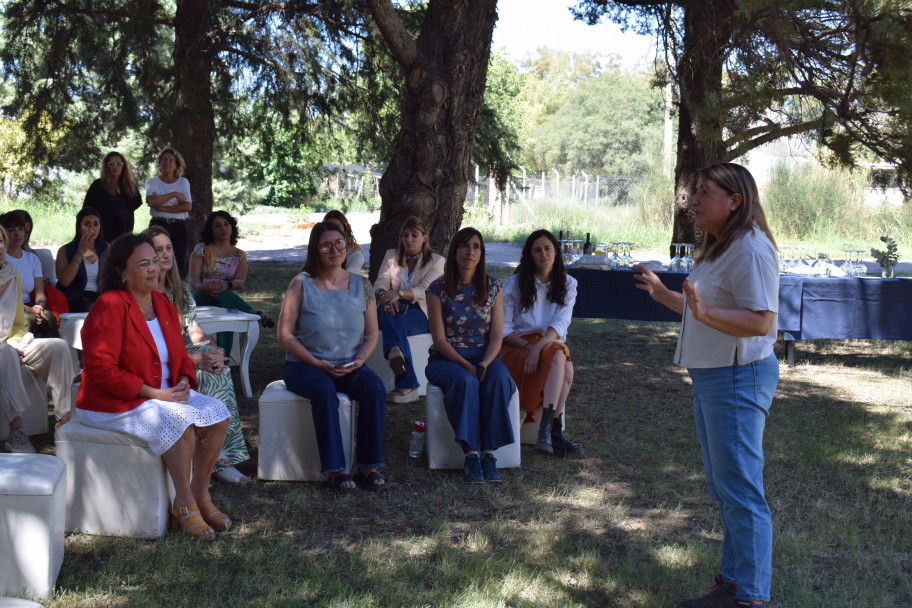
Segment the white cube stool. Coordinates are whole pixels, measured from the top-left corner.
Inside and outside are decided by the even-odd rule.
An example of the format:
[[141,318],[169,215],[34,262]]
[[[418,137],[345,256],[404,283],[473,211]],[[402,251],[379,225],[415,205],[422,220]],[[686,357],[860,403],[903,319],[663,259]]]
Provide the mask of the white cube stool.
[[[428,385],[426,404],[426,445],[429,465],[430,469],[462,469],[465,457],[460,446],[455,440],[455,433],[447,417],[443,399],[443,392],[438,386]],[[512,468],[519,467],[521,463],[520,436],[520,413],[518,392],[514,391],[509,406],[509,410],[515,442],[501,447],[494,452],[498,468]]]
[[[521,423],[520,440],[523,445],[535,445],[537,442],[539,425],[542,415],[543,407],[539,406],[536,413],[536,419],[534,422],[526,423],[527,412],[521,409]],[[565,407],[562,419],[562,431],[566,429],[566,424],[567,416]]]
[[[426,395],[428,383],[425,377],[425,371],[428,361],[429,348],[433,345],[431,335],[427,333],[407,337],[413,360],[412,364],[419,383],[418,395],[422,396]],[[383,355],[384,348],[381,337],[377,346],[365,363],[374,372],[382,379],[387,394],[395,388],[395,376],[390,368],[387,360]]]
[[0,608],[42,608],[41,604],[27,600],[14,598],[0,597]]
[[66,529],[91,534],[155,538],[164,535],[171,499],[169,479],[162,458],[150,451],[146,442],[126,434],[87,426],[74,419],[58,428],[55,435],[56,454],[67,464]]
[[[48,429],[48,423],[49,415],[47,386],[44,382],[35,376],[27,366],[20,364],[20,376],[28,398],[28,404],[21,416],[25,433],[30,436],[46,433]],[[0,415],[0,441],[5,440],[9,433],[9,420],[5,415]]]
[[[320,473],[321,465],[312,415],[310,401],[286,389],[284,381],[280,380],[269,384],[259,398],[259,442],[258,477],[264,480],[299,481],[324,481],[327,477]],[[355,403],[344,393],[336,393],[339,400],[339,415],[346,469],[350,470],[353,462]]]
[[0,548],[0,594],[14,594],[42,598],[51,596],[64,556],[65,497],[67,488],[64,462],[56,456],[40,454],[0,454]]

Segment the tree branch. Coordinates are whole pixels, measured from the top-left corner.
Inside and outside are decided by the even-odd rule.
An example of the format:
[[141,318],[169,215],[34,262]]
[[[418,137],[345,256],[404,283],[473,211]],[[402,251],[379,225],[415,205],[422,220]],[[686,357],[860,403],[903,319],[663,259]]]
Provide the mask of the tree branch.
[[145,17],[134,12],[122,11],[117,11],[102,9],[74,9],[68,12],[73,14],[86,15],[99,15],[124,19],[136,20],[173,27],[174,23],[173,19],[165,18]]
[[395,12],[390,0],[367,0],[368,6],[382,36],[388,45],[393,56],[403,69],[408,69],[415,60],[417,53],[417,45],[414,36],[408,32]]
[[762,145],[776,140],[780,138],[807,132],[811,130],[819,125],[819,120],[815,120],[795,124],[787,127],[783,127],[769,131],[764,135],[743,142],[739,145],[733,148],[728,148],[737,140],[731,139],[723,143],[727,149],[725,161],[729,162],[742,156],[751,150]]

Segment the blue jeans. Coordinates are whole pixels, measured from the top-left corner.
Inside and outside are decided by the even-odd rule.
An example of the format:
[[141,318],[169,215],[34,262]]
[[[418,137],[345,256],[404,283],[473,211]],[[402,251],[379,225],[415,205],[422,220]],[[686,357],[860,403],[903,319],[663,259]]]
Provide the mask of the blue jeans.
[[[513,430],[509,412],[509,403],[516,388],[507,368],[500,359],[495,359],[489,366],[482,383],[463,367],[438,355],[433,355],[426,368],[426,376],[429,383],[441,388],[444,394],[444,404],[448,419],[454,430],[456,441],[462,445],[464,451],[476,449],[480,437],[480,449],[484,451],[495,450],[500,447],[514,442]],[[484,358],[485,348],[458,350],[459,354],[472,364],[477,365]]]
[[399,300],[399,313],[395,315],[388,315],[379,304],[378,308],[378,321],[383,341],[384,357],[388,357],[389,351],[394,347],[399,346],[406,359],[405,372],[395,376],[395,389],[407,389],[418,388],[420,384],[414,370],[411,353],[408,340],[408,336],[430,333],[427,318],[419,306],[415,305],[410,306],[407,301]]
[[762,443],[765,422],[779,378],[778,360],[772,354],[765,359],[744,365],[709,369],[687,369],[693,381],[694,411],[697,432],[702,448],[705,474],[710,493],[719,503],[724,532],[721,572],[724,581],[737,583],[737,596],[769,601],[772,561],[772,527],[770,510],[764,496],[763,479],[764,456]]
[[311,401],[312,413],[321,463],[321,474],[327,474],[346,470],[345,456],[343,448],[338,410],[339,404],[337,392],[344,393],[358,403],[356,426],[356,448],[355,465],[363,467],[383,466],[382,443],[385,415],[386,393],[382,380],[370,368],[362,367],[341,377],[334,378],[324,371],[304,363],[286,362],[282,373],[287,389]]

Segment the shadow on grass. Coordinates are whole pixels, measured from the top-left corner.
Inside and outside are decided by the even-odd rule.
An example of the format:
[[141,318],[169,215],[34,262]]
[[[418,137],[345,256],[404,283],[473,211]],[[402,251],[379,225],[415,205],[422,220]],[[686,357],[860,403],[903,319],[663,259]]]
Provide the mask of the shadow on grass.
[[[620,606],[625,607],[674,606],[679,598],[708,586],[718,568],[722,533],[716,508],[706,492],[698,443],[693,429],[690,383],[686,373],[671,364],[678,328],[672,324],[580,319],[572,324],[568,341],[577,374],[568,405],[568,436],[586,445],[587,457],[562,461],[522,448],[523,468],[503,470],[503,485],[467,486],[458,471],[432,471],[409,463],[406,454],[411,422],[424,417],[424,402],[388,406],[384,442],[388,473],[397,486],[386,494],[336,497],[318,484],[258,482],[243,487],[213,486],[213,499],[235,522],[235,529],[207,545],[171,533],[156,541],[69,535],[54,606]],[[901,369],[884,355],[864,362],[864,353],[822,351],[817,362],[783,373],[766,431],[767,487],[776,532],[773,593],[776,606],[912,605],[910,495],[912,411],[879,403],[876,393],[862,401],[851,400],[831,385],[842,371],[821,365],[829,359],[856,356],[857,372],[895,382],[883,369]],[[272,332],[264,332],[252,357],[253,399],[238,399],[252,458],[240,470],[255,475],[258,442],[256,395],[280,375],[284,354]],[[251,264],[251,303],[277,317],[285,287],[298,269],[296,265]]]

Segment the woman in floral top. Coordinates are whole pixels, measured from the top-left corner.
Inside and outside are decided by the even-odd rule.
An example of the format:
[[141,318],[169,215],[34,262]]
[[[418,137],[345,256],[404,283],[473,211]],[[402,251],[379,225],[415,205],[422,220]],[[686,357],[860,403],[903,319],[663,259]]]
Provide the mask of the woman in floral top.
[[[261,310],[256,310],[237,293],[244,288],[247,274],[247,258],[245,253],[236,246],[239,238],[237,220],[226,211],[218,210],[209,215],[201,231],[201,241],[194,248],[191,255],[189,279],[193,297],[198,306],[214,306],[259,315],[261,325],[269,329],[275,326],[273,319]],[[230,355],[233,345],[233,333],[223,332],[217,335],[218,346]]]
[[[506,367],[497,357],[501,347],[503,323],[502,282],[486,274],[483,237],[475,228],[463,228],[452,238],[446,260],[444,276],[432,283],[427,290],[428,320],[433,343],[426,371],[428,382],[442,389],[447,416],[465,455],[464,473],[467,483],[501,482],[493,452],[500,447],[514,442],[508,407],[515,385]],[[479,447],[484,456],[479,457]]]

